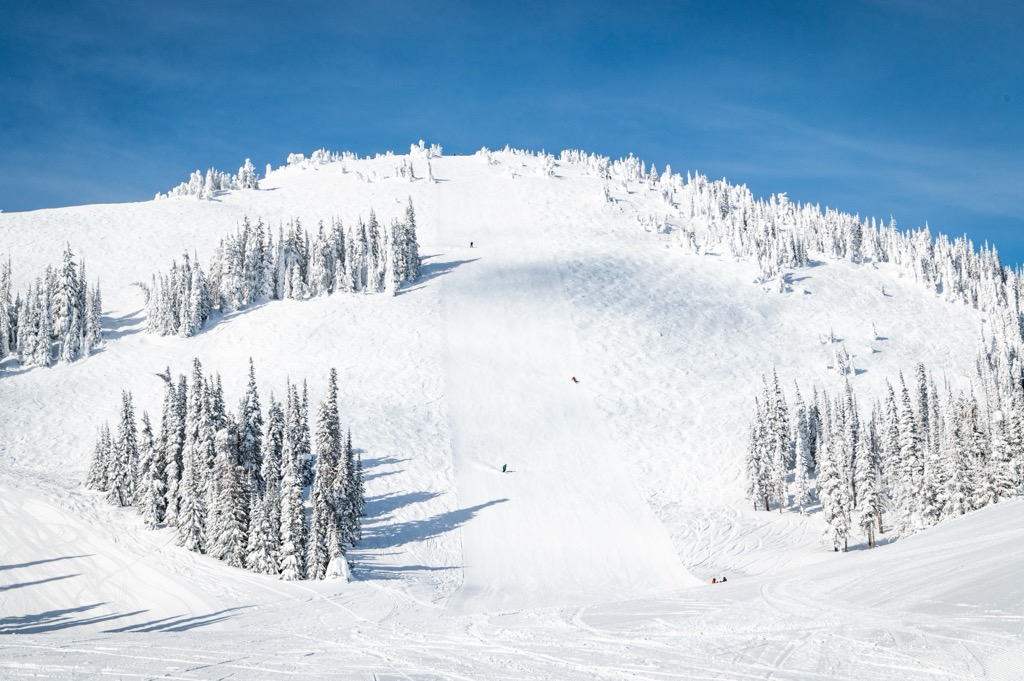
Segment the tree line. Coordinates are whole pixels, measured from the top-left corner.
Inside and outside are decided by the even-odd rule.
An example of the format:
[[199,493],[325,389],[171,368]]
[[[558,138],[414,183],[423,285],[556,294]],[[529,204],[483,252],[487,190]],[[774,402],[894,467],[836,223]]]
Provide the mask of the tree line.
[[189,180],[181,183],[164,194],[156,193],[155,200],[175,197],[184,197],[189,196],[199,199],[211,199],[217,193],[222,191],[248,189],[259,189],[259,179],[251,160],[247,158],[236,175],[219,171],[213,168],[208,169],[205,175],[199,170],[194,171],[190,176]]
[[87,285],[84,259],[77,265],[69,243],[63,253],[61,264],[56,268],[48,266],[23,295],[12,291],[12,273],[10,260],[0,265],[0,360],[12,354],[16,355],[22,366],[50,367],[57,361],[69,362],[88,356],[102,341],[102,304],[99,283],[91,287]]
[[394,295],[403,283],[411,283],[420,277],[421,269],[414,208],[410,199],[403,221],[394,220],[387,226],[381,226],[372,210],[367,221],[361,219],[346,229],[339,220],[333,220],[328,228],[321,222],[314,237],[297,220],[279,228],[276,242],[271,231],[260,219],[254,225],[246,216],[235,234],[230,234],[220,241],[206,270],[186,253],[180,265],[175,261],[168,272],[154,274],[146,286],[147,330],[160,335],[192,336],[205,325],[214,311],[227,312],[238,310],[260,300],[302,299],[337,293],[384,293]]
[[234,566],[287,580],[318,579],[346,574],[345,553],[360,538],[365,499],[361,458],[352,448],[351,432],[341,432],[336,370],[329,371],[327,396],[317,410],[314,436],[310,439],[308,391],[288,382],[282,404],[272,396],[264,419],[251,358],[247,388],[234,413],[226,408],[220,375],[204,375],[201,363],[194,359],[191,380],[182,375],[174,382],[168,368],[160,427],[155,433],[149,415],[144,411],[138,426],[131,393],[123,391],[120,417],[114,434],[108,424],[102,424],[86,480],[87,487],[103,493],[114,505],[135,507],[148,528],[174,527],[178,545],[208,555]]
[[836,550],[846,550],[851,534],[860,532],[870,549],[887,526],[898,536],[906,536],[941,522],[1024,492],[1024,369],[1015,364],[1011,381],[1004,384],[994,370],[981,368],[974,389],[956,392],[946,383],[941,389],[922,363],[917,365],[910,386],[901,373],[897,385],[888,383],[884,395],[873,404],[866,418],[862,413],[856,394],[848,380],[841,394],[833,395],[815,389],[809,404],[804,402],[797,386],[790,408],[775,374],[756,401],[745,460],[746,494],[756,509],[796,507],[803,514],[819,502],[826,527],[822,542]]

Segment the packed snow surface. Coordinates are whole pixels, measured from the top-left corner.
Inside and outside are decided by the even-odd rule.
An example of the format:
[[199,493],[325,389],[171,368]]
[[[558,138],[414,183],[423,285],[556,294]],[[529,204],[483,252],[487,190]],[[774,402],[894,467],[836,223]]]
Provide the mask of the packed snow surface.
[[[639,217],[670,212],[660,196],[640,185],[614,187],[614,203],[604,200],[601,181],[568,164],[543,178],[537,157],[498,152],[492,165],[482,156],[432,158],[433,181],[395,179],[396,156],[281,169],[262,181],[260,190],[225,192],[208,201],[178,199],[0,215],[0,250],[12,257],[16,289],[23,289],[70,244],[104,291],[106,346],[86,361],[24,371],[10,361],[0,373],[0,634],[0,663],[0,677],[315,678],[1019,678],[1024,672],[1024,527],[1021,502],[1003,503],[869,552],[857,538],[846,555],[821,548],[822,521],[814,514],[754,512],[743,498],[741,467],[748,423],[763,373],[836,390],[845,378],[825,370],[832,348],[821,340],[834,333],[854,356],[858,395],[873,395],[921,360],[957,385],[971,375],[979,313],[940,300],[887,266],[824,260],[793,274],[793,291],[778,293],[754,284],[755,266],[722,253],[691,254],[669,232],[648,231]],[[240,399],[252,356],[263,405],[289,381],[309,382],[311,404],[323,399],[329,367],[338,368],[342,415],[367,468],[365,539],[351,553],[352,581],[285,582],[237,570],[175,546],[172,530],[146,531],[132,509],[115,509],[81,485],[100,422],[116,420],[122,388],[159,422],[163,368],[187,374],[193,356],[222,377],[229,401]],[[409,196],[415,205],[424,265],[422,279],[396,296],[336,296],[261,304],[221,318],[193,339],[145,334],[141,282],[187,250],[205,263],[217,242],[247,215],[274,227],[296,217],[311,231],[336,216],[347,224],[374,210],[383,223],[402,216]],[[412,158],[417,177],[428,177],[425,158]]]

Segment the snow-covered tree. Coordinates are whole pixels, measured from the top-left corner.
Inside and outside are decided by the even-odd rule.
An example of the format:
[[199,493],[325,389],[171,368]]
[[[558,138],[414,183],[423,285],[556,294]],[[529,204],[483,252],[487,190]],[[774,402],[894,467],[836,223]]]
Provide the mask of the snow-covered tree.
[[104,423],[100,426],[98,435],[86,481],[86,486],[90,489],[107,493],[111,486],[111,476],[114,463],[113,443],[108,424]]
[[247,552],[250,491],[246,481],[247,473],[240,460],[237,434],[232,423],[221,429],[215,434],[216,459],[213,473],[214,495],[214,506],[210,531],[211,538],[209,554],[233,567],[243,567]]
[[163,518],[165,509],[165,484],[163,480],[162,457],[154,437],[152,427],[148,413],[144,411],[141,418],[142,426],[139,432],[138,451],[139,449],[138,480],[135,487],[136,496],[135,505],[141,516],[146,527],[151,529],[156,528]]
[[858,491],[857,510],[859,514],[859,527],[864,534],[869,549],[874,547],[880,505],[881,487],[879,477],[879,466],[876,453],[871,446],[867,432],[862,431],[857,442],[857,452],[855,458],[855,486]]
[[121,506],[132,506],[136,497],[134,488],[138,463],[137,426],[135,420],[131,393],[122,390],[122,406],[117,435],[113,447],[113,456],[109,473],[109,485],[108,497],[112,503]]
[[272,525],[268,517],[266,501],[257,495],[252,501],[245,563],[248,569],[259,574],[272,575],[277,575],[279,571],[277,559],[277,550],[275,538],[279,532],[279,528]]
[[282,580],[296,580],[305,578],[306,527],[302,495],[302,484],[297,453],[293,451],[288,437],[286,437],[282,463],[281,500],[281,514],[279,562]]

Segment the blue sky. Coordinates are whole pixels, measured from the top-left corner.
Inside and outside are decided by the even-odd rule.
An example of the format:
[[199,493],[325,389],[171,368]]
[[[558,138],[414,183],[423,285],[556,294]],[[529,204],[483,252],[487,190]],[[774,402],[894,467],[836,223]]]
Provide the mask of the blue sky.
[[632,152],[647,161],[745,183],[758,195],[786,191],[791,198],[887,219],[892,214],[903,229],[921,226],[995,243],[1007,264],[1024,263],[1024,12],[1016,2],[676,2],[274,2],[10,2],[0,3],[0,210],[13,211],[98,202],[145,200],[209,166],[234,172],[247,156],[260,168],[281,165],[289,152],[326,148],[367,153],[404,150],[418,138],[442,144],[447,153],[470,153],[482,147],[579,148],[615,157]]

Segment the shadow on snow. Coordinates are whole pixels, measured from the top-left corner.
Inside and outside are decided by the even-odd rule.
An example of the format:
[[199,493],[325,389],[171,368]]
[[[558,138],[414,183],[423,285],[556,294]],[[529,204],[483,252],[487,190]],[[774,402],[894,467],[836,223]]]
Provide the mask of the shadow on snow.
[[0,571],[2,571],[32,567],[43,564],[65,560],[90,557],[95,554],[80,554],[82,555],[65,556],[43,559],[18,564],[0,565]]

